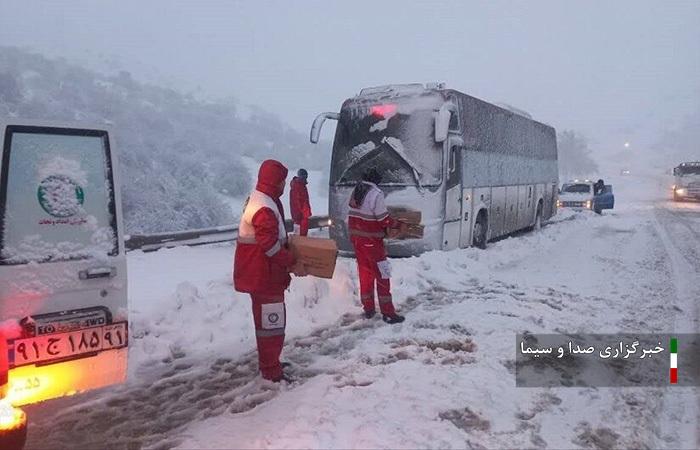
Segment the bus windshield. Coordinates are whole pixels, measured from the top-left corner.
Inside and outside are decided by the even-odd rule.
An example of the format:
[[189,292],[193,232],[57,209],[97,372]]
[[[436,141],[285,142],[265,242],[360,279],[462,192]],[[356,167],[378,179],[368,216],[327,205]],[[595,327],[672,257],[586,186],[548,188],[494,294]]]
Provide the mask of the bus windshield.
[[367,106],[358,106],[341,110],[334,143],[331,171],[331,183],[337,185],[351,185],[356,183],[367,169],[373,166],[379,168],[383,176],[382,185],[405,186],[409,185],[428,186],[439,185],[442,179],[442,145],[434,141],[434,127],[435,113],[433,108],[418,109],[407,111],[399,105],[389,103]]

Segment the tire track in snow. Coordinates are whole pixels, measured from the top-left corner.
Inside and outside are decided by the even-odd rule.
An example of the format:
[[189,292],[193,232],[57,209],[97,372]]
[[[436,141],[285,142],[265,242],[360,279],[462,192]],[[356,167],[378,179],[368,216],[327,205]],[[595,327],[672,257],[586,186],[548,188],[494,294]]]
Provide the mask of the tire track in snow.
[[[692,226],[685,214],[658,203],[655,212],[655,224],[669,261],[674,281],[675,299],[681,302],[682,306],[680,317],[676,316],[676,320],[681,322],[679,331],[700,333],[700,306],[698,302],[700,295],[700,257],[697,252],[700,247],[700,234]],[[667,435],[678,434],[678,427],[685,419],[692,422],[684,424],[690,435],[694,429],[695,437],[688,435],[684,444],[694,447],[690,440],[695,440],[694,446],[700,449],[700,430],[697,425],[700,421],[700,388],[686,388],[691,393],[683,395],[677,391],[667,391],[663,398],[663,409],[669,411],[660,422],[662,432]],[[677,229],[671,225],[681,224],[685,232],[679,237]],[[692,236],[689,243],[686,237]],[[694,420],[695,426],[691,426]]]
[[[237,360],[223,358],[204,364],[185,358],[174,360],[166,371],[149,383],[134,382],[104,391],[100,398],[63,409],[53,415],[40,417],[30,425],[30,433],[27,448],[51,448],[90,449],[107,447],[114,448],[142,448],[165,449],[178,445],[177,432],[189,423],[228,412],[233,414],[244,413],[270,400],[280,393],[304,383],[308,379],[325,372],[309,367],[314,356],[341,354],[363,339],[354,335],[365,335],[380,327],[388,326],[380,320],[365,320],[359,316],[345,314],[335,325],[315,331],[308,336],[288,340],[282,355],[295,366],[292,375],[298,381],[288,386],[265,381],[258,376],[257,353],[251,352]],[[410,298],[402,305],[403,311],[409,312],[417,306],[416,298]],[[344,375],[340,369],[333,375]]]
[[[466,355],[476,350],[468,331],[455,322],[442,326],[452,338],[436,341],[416,339],[386,341],[388,354],[380,357],[368,356],[356,361],[345,356],[379,329],[390,326],[377,319],[367,320],[357,315],[345,314],[334,325],[316,330],[307,336],[291,339],[285,345],[283,359],[293,364],[292,375],[297,381],[289,385],[280,385],[262,380],[258,374],[256,353],[252,352],[237,360],[222,358],[203,364],[185,357],[172,361],[166,371],[160,374],[151,382],[133,382],[103,391],[99,397],[58,411],[51,415],[43,414],[30,424],[28,449],[41,448],[91,449],[96,448],[165,449],[177,446],[181,441],[180,432],[190,423],[221,415],[246,413],[289,389],[297,388],[313,377],[323,374],[336,376],[338,386],[361,386],[363,382],[354,379],[350,368],[357,364],[371,366],[390,364],[428,352],[441,352],[440,364],[470,364],[474,359]],[[511,298],[508,292],[516,287],[497,282],[487,287],[473,281],[460,291],[450,291],[435,284],[429,291],[407,299],[401,306],[403,312],[410,313],[420,306],[428,309],[445,306],[469,298],[488,303],[496,295]],[[551,308],[541,294],[533,294],[531,299],[522,301]],[[332,364],[318,367],[317,360],[324,357],[332,359]],[[417,319],[415,327],[427,326]],[[532,307],[523,304],[523,311]],[[554,305],[561,300],[553,299]]]

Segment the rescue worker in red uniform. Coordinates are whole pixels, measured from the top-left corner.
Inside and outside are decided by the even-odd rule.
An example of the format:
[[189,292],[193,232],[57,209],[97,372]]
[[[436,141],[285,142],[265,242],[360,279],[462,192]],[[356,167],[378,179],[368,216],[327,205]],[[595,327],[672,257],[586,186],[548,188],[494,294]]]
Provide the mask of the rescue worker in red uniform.
[[390,267],[383,242],[387,228],[400,228],[402,224],[391,217],[386,207],[384,194],[377,185],[381,182],[381,175],[377,169],[371,168],[363,175],[363,179],[356,185],[351,195],[349,203],[348,224],[350,239],[354,247],[357,261],[360,284],[360,295],[365,317],[370,318],[376,314],[374,294],[376,288],[379,306],[384,321],[391,324],[403,322],[404,317],[396,313],[392,300],[390,288]]
[[303,266],[295,268],[295,257],[287,247],[287,237],[284,220],[284,211],[280,199],[286,183],[287,168],[276,160],[265,160],[260,167],[256,187],[247,200],[240,223],[234,262],[233,276],[235,289],[240,292],[249,293],[251,297],[260,369],[263,378],[276,382],[289,379],[283,374],[280,358],[285,336],[285,314],[284,293],[291,281],[290,273],[304,275]]
[[291,216],[294,224],[295,232],[302,236],[308,236],[309,218],[311,215],[311,209],[307,187],[308,179],[308,172],[303,168],[298,170],[297,176],[293,178],[290,184],[290,206]]

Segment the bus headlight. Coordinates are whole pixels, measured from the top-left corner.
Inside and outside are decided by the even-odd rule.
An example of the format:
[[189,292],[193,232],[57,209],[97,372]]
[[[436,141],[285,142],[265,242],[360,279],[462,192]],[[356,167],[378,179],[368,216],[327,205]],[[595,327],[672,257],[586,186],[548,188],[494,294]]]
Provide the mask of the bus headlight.
[[557,200],[557,203],[556,204],[558,208],[559,208],[563,206],[563,202],[561,200]]
[[585,204],[586,208],[591,209],[592,207],[592,202],[591,200],[587,200]]
[[685,188],[678,188],[674,191],[679,195],[685,195],[687,193],[687,189]]

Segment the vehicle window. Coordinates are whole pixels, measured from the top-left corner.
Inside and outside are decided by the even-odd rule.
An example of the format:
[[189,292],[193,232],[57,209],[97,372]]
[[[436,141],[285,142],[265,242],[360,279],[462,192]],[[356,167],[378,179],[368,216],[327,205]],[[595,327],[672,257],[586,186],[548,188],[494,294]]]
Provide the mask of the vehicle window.
[[692,164],[686,164],[675,168],[679,171],[675,174],[682,176],[687,175],[700,175],[700,163],[696,163]]
[[[449,131],[459,131],[460,129],[459,113],[458,109],[454,111],[453,110],[450,116],[449,129],[448,127]],[[453,103],[457,104],[456,100],[454,99],[450,99]]]
[[590,193],[590,185],[588,184],[567,184],[569,185],[564,185],[562,189],[562,192],[573,193]]
[[365,105],[345,108],[341,111],[334,142],[331,170],[331,184],[351,185],[361,178],[363,171],[372,166],[381,167],[384,175],[381,185],[410,185],[433,186],[441,184],[444,167],[442,145],[434,142],[434,108],[425,108],[423,104],[414,108],[412,102],[395,102],[397,103]]
[[115,255],[118,251],[113,191],[107,134],[103,132],[30,127],[8,127],[3,150],[3,169],[0,188],[0,211],[2,222],[0,229],[0,264],[20,264],[30,262],[46,262]]
[[458,146],[451,146],[449,157],[447,187],[447,188],[461,184],[461,148]]

